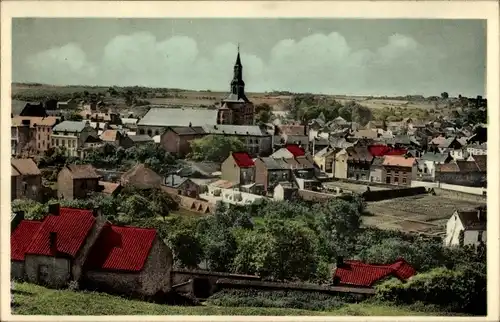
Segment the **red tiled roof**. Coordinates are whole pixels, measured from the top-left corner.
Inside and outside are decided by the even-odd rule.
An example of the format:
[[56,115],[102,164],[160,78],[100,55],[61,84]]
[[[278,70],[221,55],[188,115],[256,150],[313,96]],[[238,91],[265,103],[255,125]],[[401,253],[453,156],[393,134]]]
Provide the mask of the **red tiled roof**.
[[244,152],[235,152],[237,153],[233,153],[232,155],[236,163],[239,167],[245,168],[252,167],[255,165],[253,160],[248,153]]
[[368,147],[368,149],[371,155],[375,157],[379,157],[387,155],[403,155],[407,153],[407,149],[397,148],[392,148],[388,146],[382,145],[373,145]]
[[416,272],[407,262],[402,259],[398,259],[395,263],[388,265],[374,265],[363,263],[359,261],[345,261],[341,267],[336,268],[334,277],[338,282],[338,284],[345,285],[350,285],[366,287],[370,287],[378,281],[391,275],[392,275],[402,280],[405,280],[414,275]]
[[92,270],[112,270],[137,272],[142,270],[145,264],[153,244],[153,242],[157,234],[155,229],[150,229],[131,227],[121,227],[108,224],[103,229],[98,239],[92,249],[87,259],[86,268]]
[[294,157],[304,156],[305,155],[305,151],[300,147],[297,145],[287,145],[286,148]]
[[14,260],[23,261],[25,256],[26,251],[30,244],[33,237],[38,230],[42,224],[42,222],[38,221],[22,220],[18,225],[11,235],[10,242],[11,240],[11,259]]
[[405,158],[407,157],[399,156],[391,156],[385,155],[383,165],[386,166],[391,166],[408,167],[412,167],[415,162],[416,159],[411,157]]
[[28,254],[32,254],[49,256],[53,256],[50,247],[50,233],[55,231],[57,238],[57,250],[73,257],[75,257],[77,253],[85,242],[87,236],[95,221],[92,210],[87,210],[67,208],[60,208],[60,212],[59,216],[50,215],[45,218],[36,234],[34,235],[30,244],[26,252]]

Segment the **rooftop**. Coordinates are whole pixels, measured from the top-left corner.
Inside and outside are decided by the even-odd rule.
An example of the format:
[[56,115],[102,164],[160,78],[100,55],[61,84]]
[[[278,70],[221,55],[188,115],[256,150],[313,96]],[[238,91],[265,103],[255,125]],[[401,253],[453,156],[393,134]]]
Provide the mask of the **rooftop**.
[[31,159],[16,159],[12,158],[11,161],[11,166],[13,170],[12,175],[41,175],[41,172],[34,161]]
[[74,133],[74,132],[78,133],[82,132],[86,125],[86,121],[63,121],[55,126],[53,129],[53,132],[69,132]]
[[171,108],[161,107],[163,108],[153,107],[146,114],[138,123],[138,125],[149,126],[160,126],[164,127],[173,126],[190,126],[202,126],[208,124],[216,124],[218,111],[213,109],[191,108]]
[[385,156],[384,159],[383,165],[386,166],[391,166],[408,167],[412,167],[414,164],[416,159],[412,157],[407,158],[403,156]]
[[259,126],[255,125],[222,125],[218,124],[216,125],[205,125],[201,128],[207,133],[214,134],[230,134],[246,136],[269,136],[267,133],[263,132]]
[[88,164],[76,165],[78,164],[71,164],[66,166],[70,171],[72,173],[72,177],[75,179],[99,179],[101,176],[97,173],[95,168],[92,165]]
[[247,168],[255,166],[255,163],[247,152],[236,152],[231,154],[234,159],[236,164],[241,168]]

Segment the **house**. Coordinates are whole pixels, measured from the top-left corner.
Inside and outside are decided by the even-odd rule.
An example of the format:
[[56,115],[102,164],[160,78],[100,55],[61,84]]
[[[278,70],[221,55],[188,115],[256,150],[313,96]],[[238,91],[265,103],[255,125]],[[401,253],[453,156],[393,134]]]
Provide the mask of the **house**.
[[433,151],[437,149],[440,153],[449,153],[454,160],[463,160],[467,158],[467,155],[464,150],[463,145],[456,137],[447,138],[440,136],[431,140],[429,144],[429,151]]
[[83,143],[82,149],[94,148],[102,146],[105,144],[99,137],[92,136],[88,136]]
[[62,110],[66,109],[69,110],[73,110],[77,108],[78,104],[78,103],[75,98],[74,100],[73,98],[66,101],[62,101],[57,103],[57,109]]
[[336,153],[341,150],[340,149],[336,149],[329,147],[325,147],[314,155],[313,159],[316,165],[319,167],[321,171],[326,173],[328,174],[332,174],[333,172],[333,168],[335,157],[335,153]]
[[288,135],[286,134],[281,136],[282,141],[285,146],[288,145],[295,145],[300,147],[306,151],[309,151],[309,147],[310,143],[309,136],[305,135]]
[[183,177],[195,178],[200,179],[207,179],[216,178],[220,177],[221,173],[221,164],[216,162],[212,162],[206,161],[198,162],[188,161],[186,166],[179,170],[177,174]]
[[122,187],[119,183],[110,182],[106,181],[99,181],[98,184],[103,188],[99,188],[100,192],[103,194],[111,196],[115,196],[121,191]]
[[461,246],[472,245],[476,246],[486,243],[487,218],[486,217],[487,214],[486,207],[479,207],[470,211],[455,211],[454,213],[448,221],[446,225],[446,236],[444,242],[444,246]]
[[31,156],[45,152],[51,147],[51,142],[52,128],[58,123],[57,118],[53,117],[16,116],[12,118],[11,129],[11,154],[15,156],[23,156],[21,155]]
[[306,135],[306,126],[297,123],[294,123],[290,124],[278,125],[278,130],[281,135],[286,135],[297,136]]
[[109,129],[105,130],[101,133],[100,138],[103,142],[107,144],[111,144],[118,147],[122,147],[126,149],[133,146],[134,145],[134,141],[127,136],[124,132],[119,130],[118,130]]
[[351,148],[346,149],[348,154],[347,161],[347,178],[354,180],[368,181],[370,177],[370,168],[373,160],[373,156],[370,153],[367,147],[356,146]]
[[168,190],[171,194],[181,195],[193,198],[198,198],[199,194],[201,193],[200,188],[195,182],[188,178],[181,177],[174,174],[167,176],[164,181],[164,185]]
[[306,151],[301,147],[299,145],[293,144],[289,144],[282,148],[281,148],[273,153],[270,157],[279,159],[281,158],[288,159],[292,158],[306,155]]
[[205,200],[214,205],[216,205],[220,202],[235,205],[239,205],[241,206],[254,204],[258,204],[267,199],[267,198],[263,196],[237,190],[232,189],[230,185],[226,183],[225,187],[221,187],[223,183],[216,183],[209,185],[207,192],[200,195],[200,199]]
[[22,220],[11,235],[11,277],[23,279],[29,282],[56,288],[65,287],[71,281],[79,281],[82,275],[82,267],[89,253],[90,248],[97,238],[105,222],[99,211],[85,210],[59,207],[59,204],[50,204],[49,209],[49,214],[41,221]]
[[416,270],[408,263],[403,259],[397,259],[393,264],[377,265],[364,263],[356,260],[348,260],[344,261],[342,258],[338,258],[333,277],[333,285],[336,286],[363,287],[373,287],[378,283],[391,277],[395,277],[404,282],[416,274]]
[[52,131],[51,140],[51,145],[56,148],[60,148],[65,149],[67,155],[77,157],[79,149],[83,148],[85,142],[89,136],[98,137],[97,131],[91,127],[89,122],[81,121],[63,121],[55,126]]
[[334,159],[332,171],[334,177],[337,178],[347,179],[348,169],[348,162],[349,154],[347,150],[347,148],[344,148],[335,154]]
[[288,164],[281,159],[276,159],[269,157],[262,157],[254,160],[255,166],[255,183],[264,185],[264,191],[270,192],[274,189],[276,185],[282,182],[291,182],[291,172],[289,164]]
[[167,292],[171,289],[170,278],[173,262],[172,252],[162,240],[155,229],[132,227],[124,227],[113,225],[108,222],[104,226],[92,247],[84,266],[83,284],[88,288],[126,295],[152,296],[160,292]]
[[230,136],[238,138],[243,142],[246,151],[252,156],[263,155],[268,156],[272,151],[272,136],[268,133],[256,125],[235,125],[220,124],[216,125],[205,125],[202,127],[205,133],[211,135],[219,135]]
[[120,181],[121,185],[125,187],[128,186],[132,186],[139,189],[145,189],[158,188],[164,182],[163,178],[144,164],[138,164],[121,176]]
[[99,184],[99,180],[101,177],[93,166],[88,164],[82,165],[71,164],[64,167],[61,170],[58,174],[57,181],[57,189],[58,198],[69,200],[87,198],[89,194],[100,191]]
[[423,154],[418,163],[418,174],[419,179],[426,179],[434,180],[435,178],[436,166],[443,164],[448,163],[453,160],[449,153],[435,153],[430,152]]
[[278,201],[290,200],[294,200],[297,196],[298,192],[298,188],[292,183],[288,182],[280,182],[274,187],[273,194],[273,200]]
[[194,126],[192,127],[207,125],[213,125],[217,124],[217,118],[218,112],[217,110],[202,108],[176,108],[156,107],[152,107],[137,124],[138,133],[143,135],[146,134],[151,137],[162,133],[169,127],[185,127]]
[[222,174],[220,179],[232,182],[239,185],[243,185],[251,183],[254,183],[255,177],[255,164],[251,157],[248,153],[244,152],[237,152],[230,154],[222,164],[221,169]]
[[388,155],[384,157],[383,165],[386,174],[385,181],[386,184],[402,185],[409,186],[411,185],[411,181],[416,179],[417,168],[416,165],[417,163],[415,158],[402,156],[390,156]]
[[377,131],[376,130],[368,129],[360,129],[358,130],[353,132],[350,136],[357,139],[375,139],[379,137],[379,135]]
[[372,161],[372,163],[370,169],[370,182],[383,183],[386,177],[386,174],[385,169],[383,165],[384,159],[384,157],[375,156]]
[[11,159],[11,200],[20,199],[31,199],[39,202],[41,198],[42,180],[41,172],[35,163],[32,159]]
[[161,134],[160,139],[160,144],[163,149],[168,152],[180,156],[178,157],[183,157],[191,152],[191,148],[190,144],[193,140],[201,138],[207,134],[201,126],[171,126],[166,129],[166,131]]
[[487,160],[486,156],[474,156],[473,161],[469,161],[461,160],[463,161],[452,160],[451,162],[440,165],[437,165],[435,175],[436,182],[475,187],[486,187]]
[[148,144],[154,143],[154,142],[153,138],[147,135],[143,135],[139,134],[140,135],[128,135],[129,140],[130,139],[134,146],[138,146]]

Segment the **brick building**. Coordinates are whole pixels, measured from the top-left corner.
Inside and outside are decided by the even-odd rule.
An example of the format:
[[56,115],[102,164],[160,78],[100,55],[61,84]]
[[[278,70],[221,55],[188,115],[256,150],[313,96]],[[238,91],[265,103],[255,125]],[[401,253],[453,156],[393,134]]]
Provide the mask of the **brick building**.
[[255,164],[249,154],[245,152],[235,152],[230,155],[222,164],[221,169],[222,174],[221,179],[240,185],[244,185],[246,184],[253,183],[255,179]]
[[15,116],[17,117],[12,118],[11,131],[11,154],[17,156],[31,156],[45,152],[52,146],[51,143],[52,128],[57,124],[57,118],[53,117]]
[[32,159],[11,159],[11,200],[20,199],[25,198],[40,201],[41,197],[42,181],[41,172],[35,163]]
[[388,184],[411,186],[411,181],[416,179],[417,172],[416,159],[411,157],[399,156],[392,156],[386,155],[382,164],[385,170],[385,174],[386,176],[384,182]]
[[58,198],[70,200],[85,198],[91,193],[100,191],[99,184],[99,179],[102,177],[97,173],[95,168],[91,165],[76,165],[72,164],[66,166],[59,172],[57,180]]
[[291,182],[292,180],[290,164],[282,159],[276,159],[269,157],[261,157],[254,160],[255,166],[255,182],[264,186],[265,191],[269,192],[273,191],[276,186],[280,183],[287,182]]
[[161,134],[160,141],[160,146],[166,151],[178,155],[179,157],[183,157],[192,151],[191,150],[190,141],[201,138],[206,134],[202,126],[172,126],[172,127],[168,127],[166,131]]

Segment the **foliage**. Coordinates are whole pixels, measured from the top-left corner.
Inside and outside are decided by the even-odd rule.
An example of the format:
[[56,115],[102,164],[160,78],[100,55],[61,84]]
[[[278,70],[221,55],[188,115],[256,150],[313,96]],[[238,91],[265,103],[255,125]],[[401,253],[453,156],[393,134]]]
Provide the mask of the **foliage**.
[[330,310],[340,308],[352,299],[345,296],[334,296],[315,292],[295,291],[279,291],[281,290],[265,291],[250,288],[242,290],[234,289],[223,290],[215,294],[208,299],[207,304],[212,305],[230,307],[272,307],[279,308],[302,309],[318,311]]
[[125,187],[120,193],[118,198],[122,201],[119,207],[120,211],[122,212],[130,218],[136,219],[141,218],[155,218],[159,216],[164,218],[169,215],[170,212],[178,209],[178,203],[168,194],[163,191],[159,188],[143,189],[137,189],[133,187]]
[[77,113],[71,113],[68,117],[67,121],[81,121],[83,120],[83,116]]
[[242,141],[236,137],[219,135],[209,135],[202,138],[191,141],[191,147],[192,151],[189,156],[192,160],[201,161],[205,161],[222,162],[229,156],[231,152],[236,152],[243,151],[245,147]]
[[83,160],[78,163],[91,164],[98,168],[119,168],[122,170],[127,170],[137,163],[143,163],[145,164],[154,171],[161,175],[165,175],[177,166],[176,159],[169,153],[165,151],[158,145],[152,143],[143,145],[131,147],[127,149],[108,144],[101,148],[92,149]]
[[384,283],[377,287],[377,297],[383,300],[387,300],[397,303],[413,303],[419,301],[426,303],[439,305],[454,311],[463,312],[482,315],[486,314],[486,265],[483,263],[475,263],[473,264],[465,265],[453,270],[445,268],[436,268],[425,273],[418,274],[405,283],[393,279]]
[[25,219],[34,220],[40,220],[44,218],[48,211],[48,205],[40,203],[30,199],[16,199],[11,202],[11,208],[12,212],[16,213],[20,211],[24,211],[25,215]]
[[265,103],[263,103],[255,106],[256,119],[256,123],[267,123],[271,121],[273,116],[272,112],[272,108],[269,104]]

